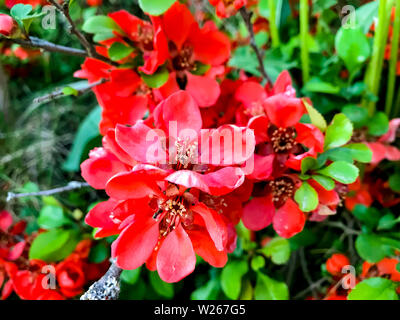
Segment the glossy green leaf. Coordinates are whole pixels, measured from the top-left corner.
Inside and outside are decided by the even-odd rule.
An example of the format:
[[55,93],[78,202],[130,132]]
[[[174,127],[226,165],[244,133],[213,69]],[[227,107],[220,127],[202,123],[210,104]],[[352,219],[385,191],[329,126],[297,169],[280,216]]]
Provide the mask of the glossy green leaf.
[[272,262],[279,265],[284,264],[289,260],[291,251],[289,241],[286,239],[279,237],[275,237],[267,243],[265,247],[259,250],[261,252],[266,256],[270,258],[271,258]]
[[327,127],[325,141],[325,150],[333,148],[339,147],[347,143],[351,138],[353,131],[353,127],[351,121],[343,114],[336,114],[333,119],[331,124]]
[[400,192],[400,173],[396,173],[392,175],[389,178],[388,183],[389,181],[389,186],[391,189],[392,190],[396,192]]
[[368,146],[366,144],[362,143],[352,143],[354,144],[349,144],[343,147],[350,155],[353,160],[363,163],[367,163],[371,162],[372,158],[372,152]]
[[123,59],[129,56],[134,50],[132,47],[125,46],[125,45],[119,42],[114,42],[108,50],[108,52],[110,59],[114,61],[118,61]]
[[311,121],[311,123],[321,130],[323,132],[326,130],[327,126],[327,124],[324,118],[312,105],[308,103],[306,99],[302,99],[304,105],[310,117]]
[[174,289],[173,284],[165,282],[160,278],[157,272],[157,271],[153,272],[150,272],[149,275],[150,282],[154,290],[160,295],[166,298],[173,298],[174,294]]
[[353,124],[355,128],[360,128],[365,125],[368,120],[368,110],[359,106],[350,104],[343,107],[342,112],[344,114],[348,117]]
[[375,209],[377,208],[371,207],[369,208],[363,205],[359,204],[357,204],[354,208],[352,212],[355,217],[362,222],[371,229],[375,228],[378,224],[379,220],[381,216],[379,210]]
[[312,178],[313,179],[317,182],[324,188],[329,191],[334,189],[335,187],[335,181],[330,178],[325,176],[319,175],[313,175]]
[[162,68],[158,70],[157,71],[157,72],[151,75],[146,75],[148,74],[141,73],[141,77],[150,88],[158,88],[162,86],[167,82],[169,77],[169,73],[167,69],[166,68]]
[[355,242],[355,246],[358,253],[362,259],[372,263],[378,262],[393,252],[392,248],[389,245],[385,244],[379,236],[371,233],[372,234],[362,234],[358,236]]
[[350,163],[343,161],[332,162],[329,166],[317,171],[320,174],[330,177],[335,180],[342,183],[346,184],[350,184],[354,182],[357,178],[359,173],[359,169],[357,167]]
[[382,112],[378,112],[369,120],[368,124],[369,134],[373,135],[374,136],[380,136],[386,133],[389,129],[389,120],[386,114]]
[[289,291],[286,283],[275,280],[264,274],[260,272],[257,272],[257,277],[255,289],[254,294],[256,300],[289,300]]
[[312,211],[316,209],[318,205],[318,195],[315,189],[310,185],[306,182],[303,182],[301,186],[296,190],[294,198],[297,203],[299,206],[300,210],[304,212],[308,212]]
[[244,275],[248,272],[248,267],[247,262],[242,260],[243,261],[231,261],[226,265],[222,271],[221,276],[221,286],[223,291],[227,297],[235,301],[239,296],[241,289],[241,280]]
[[123,270],[121,274],[121,278],[123,281],[133,285],[134,284],[136,283],[139,278],[141,269],[141,267],[138,268],[133,270]]
[[118,31],[119,33],[123,33],[123,32],[116,22],[110,17],[102,15],[91,16],[88,20],[86,20],[82,27],[82,30],[88,33],[98,34],[99,33],[109,33],[113,31]]
[[139,0],[139,5],[140,7],[144,12],[154,16],[157,16],[162,14],[168,10],[175,2],[175,0]]
[[392,281],[388,279],[375,277],[376,278],[372,278],[366,279],[357,284],[351,291],[348,296],[348,300],[399,300],[396,290],[397,285]]
[[358,70],[363,63],[367,60],[371,53],[371,49],[367,37],[363,32],[360,27],[351,28],[347,28],[341,27],[338,31],[336,35],[335,42],[335,48],[340,58],[342,58],[347,68],[351,74]]
[[48,229],[60,227],[67,224],[71,222],[64,214],[63,210],[61,207],[52,205],[45,205],[41,210],[37,221],[40,227],[44,229]]

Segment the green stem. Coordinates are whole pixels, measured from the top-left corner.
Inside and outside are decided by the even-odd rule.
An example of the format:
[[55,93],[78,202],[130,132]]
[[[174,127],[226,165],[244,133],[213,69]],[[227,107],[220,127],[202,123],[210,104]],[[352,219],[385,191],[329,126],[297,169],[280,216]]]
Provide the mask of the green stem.
[[[376,26],[374,39],[372,56],[365,78],[365,82],[367,87],[373,95],[378,96],[382,70],[384,54],[387,41],[389,27],[390,21],[390,11],[393,1],[389,0],[380,0],[378,14],[378,22]],[[362,105],[367,108],[369,113],[371,116],[375,113],[376,107],[376,102],[372,101],[364,100]]]
[[269,12],[269,22],[271,37],[272,43],[272,47],[278,47],[280,44],[279,31],[276,22],[276,9],[275,0],[268,0]]
[[308,82],[309,78],[310,69],[309,56],[307,41],[308,40],[309,10],[308,0],[300,0],[300,31],[301,53],[301,61],[303,81],[303,85]]
[[393,113],[393,118],[395,118],[399,116],[400,116],[400,87],[397,92],[397,93],[394,105],[395,107]]
[[398,51],[399,47],[400,25],[400,0],[396,0],[396,8],[394,24],[393,29],[390,58],[389,67],[389,73],[387,93],[386,99],[385,112],[388,117],[390,117],[391,111],[393,104],[394,92],[395,88],[397,65]]

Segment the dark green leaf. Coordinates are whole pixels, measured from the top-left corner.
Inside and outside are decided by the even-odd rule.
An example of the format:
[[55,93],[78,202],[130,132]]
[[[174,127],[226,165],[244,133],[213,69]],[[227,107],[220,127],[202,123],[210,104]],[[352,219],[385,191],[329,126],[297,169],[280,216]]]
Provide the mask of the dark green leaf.
[[133,285],[134,284],[136,283],[139,278],[141,269],[141,267],[138,268],[133,270],[123,270],[121,274],[121,278],[123,281]]
[[386,133],[389,129],[389,122],[388,118],[386,114],[382,112],[378,112],[369,120],[368,124],[369,134],[373,135],[374,136],[380,136]]
[[165,68],[160,68],[157,72],[151,75],[146,75],[148,74],[141,73],[141,77],[150,88],[158,88],[162,86],[167,82],[169,77],[169,73],[167,69]]
[[165,282],[161,279],[156,271],[154,272],[150,272],[149,274],[150,282],[154,290],[160,295],[166,298],[173,298],[174,294],[174,288],[172,284],[170,283]]
[[107,259],[109,256],[109,249],[104,243],[100,243],[95,246],[91,248],[89,256],[89,261],[93,263],[100,263]]
[[259,250],[261,252],[266,256],[270,258],[271,258],[272,262],[279,265],[280,264],[284,264],[289,260],[291,251],[289,241],[286,239],[278,237],[275,237],[267,243],[265,247]]

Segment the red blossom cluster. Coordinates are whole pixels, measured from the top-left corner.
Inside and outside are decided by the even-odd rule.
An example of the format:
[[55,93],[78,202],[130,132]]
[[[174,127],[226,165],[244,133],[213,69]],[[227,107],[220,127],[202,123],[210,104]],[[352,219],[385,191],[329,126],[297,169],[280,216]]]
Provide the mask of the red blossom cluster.
[[[236,248],[236,234],[234,226],[242,219],[245,226],[252,230],[260,230],[271,224],[280,237],[289,238],[302,231],[307,219],[320,221],[335,213],[347,189],[343,184],[337,183],[328,190],[315,180],[307,180],[318,195],[318,206],[311,212],[303,212],[294,199],[295,192],[302,186],[301,165],[303,158],[316,158],[324,149],[325,135],[317,126],[299,121],[308,113],[304,103],[311,105],[311,101],[297,98],[289,72],[283,71],[274,84],[261,85],[261,79],[248,77],[243,72],[238,80],[226,78],[226,63],[230,55],[230,41],[210,20],[200,27],[186,6],[177,2],[161,16],[150,16],[148,21],[142,20],[123,10],[108,15],[118,26],[113,37],[100,41],[97,52],[107,58],[116,44],[133,48],[132,52],[119,61],[120,68],[92,58],[86,59],[81,69],[75,73],[76,77],[88,79],[89,83],[104,82],[92,88],[103,110],[99,129],[103,137],[103,146],[90,151],[89,159],[81,163],[82,176],[93,188],[105,190],[110,199],[95,206],[86,217],[86,222],[96,228],[96,237],[119,235],[112,247],[112,254],[118,266],[124,269],[134,269],[144,264],[151,270],[156,270],[165,282],[177,282],[195,270],[196,254],[215,267],[223,267],[227,261],[227,254]],[[167,72],[167,80],[159,86],[151,86],[148,79],[156,79]],[[218,6],[240,4],[236,2],[220,1]]]
[[31,300],[62,300],[75,297],[83,292],[88,283],[98,279],[104,274],[110,264],[107,260],[99,264],[90,263],[88,260],[90,249],[92,245],[92,240],[83,240],[78,243],[74,251],[62,261],[56,263],[30,259],[28,258],[29,248],[36,235],[25,235],[26,221],[20,221],[14,224],[12,216],[8,211],[0,211],[0,279],[1,299],[6,299],[14,292],[20,299]]

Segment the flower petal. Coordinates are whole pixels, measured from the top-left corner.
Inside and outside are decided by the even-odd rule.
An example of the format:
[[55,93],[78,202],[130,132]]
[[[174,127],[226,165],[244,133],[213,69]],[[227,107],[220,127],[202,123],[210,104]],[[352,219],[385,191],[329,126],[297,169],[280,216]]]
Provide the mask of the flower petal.
[[268,196],[266,197],[256,197],[251,200],[244,206],[242,219],[243,223],[248,229],[256,231],[263,229],[271,224],[273,217],[275,213],[275,208],[272,201],[272,196]]
[[289,238],[295,235],[303,230],[305,223],[305,214],[301,211],[296,203],[292,199],[288,199],[282,207],[277,210],[273,219],[273,226],[274,230],[278,233],[278,235],[284,238]]

